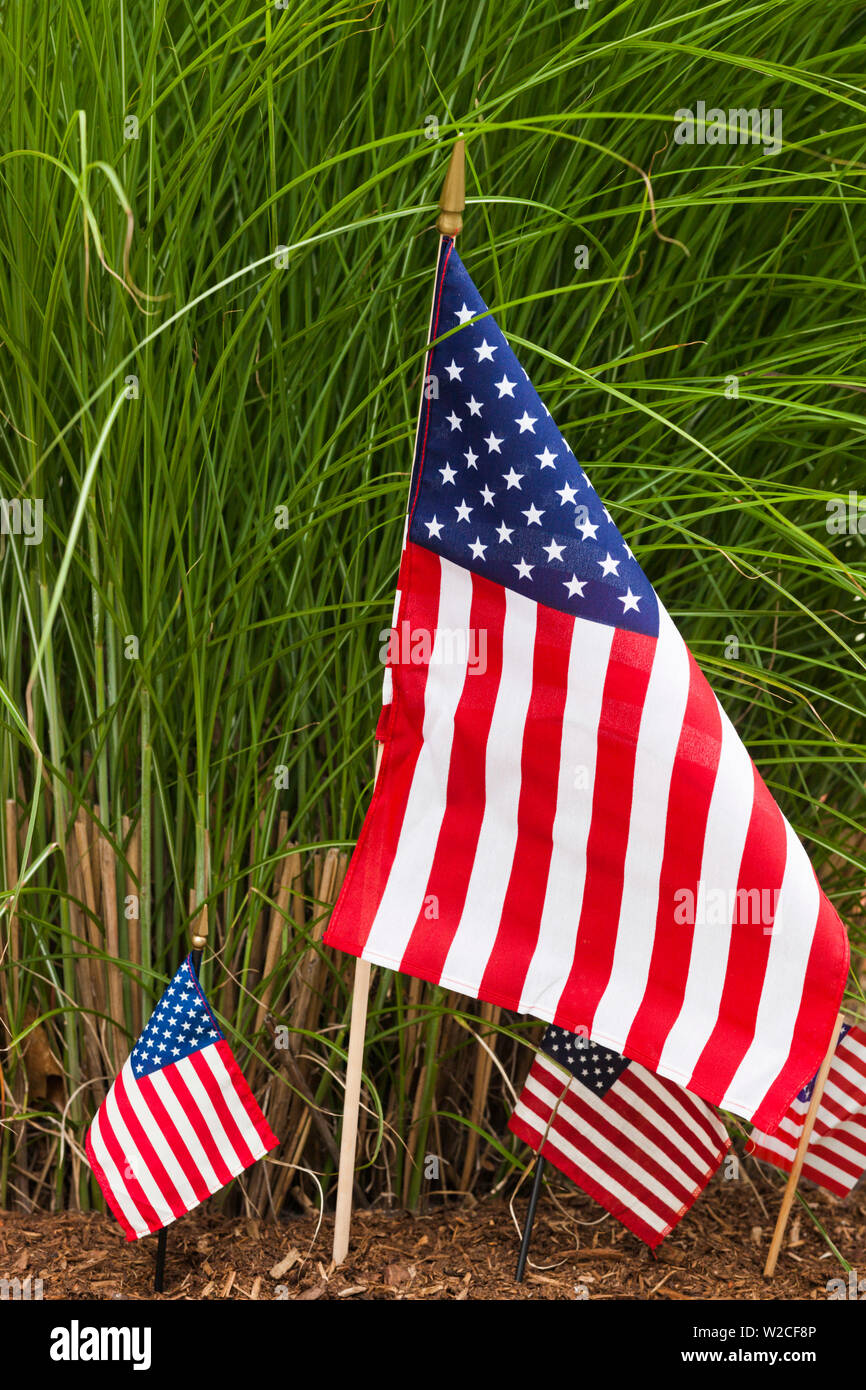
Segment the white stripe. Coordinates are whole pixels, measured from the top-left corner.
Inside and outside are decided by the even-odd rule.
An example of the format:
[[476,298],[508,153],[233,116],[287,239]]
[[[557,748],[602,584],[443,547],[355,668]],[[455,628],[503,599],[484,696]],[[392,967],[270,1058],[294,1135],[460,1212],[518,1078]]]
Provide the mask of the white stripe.
[[[393,700],[393,677],[390,665],[386,665],[384,670],[383,681],[382,705],[387,707]],[[398,587],[395,592],[391,628],[393,634],[396,629],[401,597],[401,591]],[[404,540],[403,547],[405,550],[406,529],[404,525]]]
[[[140,1152],[131,1135],[120,1111],[116,1095],[116,1086],[112,1087],[104,1103],[104,1111],[134,1177],[138,1182],[151,1206],[164,1225],[174,1221],[174,1213],[151,1173],[144,1157]],[[123,1068],[125,1085],[128,1089],[136,1084],[131,1074],[130,1063],[128,1059]]]
[[[857,1179],[831,1162],[819,1152],[813,1151],[810,1145],[804,1164],[803,1171],[806,1177],[811,1177],[810,1170],[830,1178],[840,1186],[850,1189],[854,1187]],[[819,1179],[812,1178],[813,1182]]]
[[[166,1078],[164,1071],[160,1070],[151,1074],[149,1079],[155,1088],[186,1146],[210,1194],[217,1191],[223,1184],[216,1174],[209,1158],[197,1136],[179,1101]],[[175,1171],[180,1167],[178,1159],[173,1159],[173,1165],[169,1172],[174,1180]],[[155,1128],[155,1121],[151,1121],[150,1129]]]
[[[682,1006],[666,1040],[656,1071],[679,1081],[688,1081],[717,1021],[726,978],[733,911],[725,908],[724,921],[718,922],[715,913],[705,909],[705,900],[696,903],[696,918]],[[729,895],[725,900],[728,904],[739,881],[740,868],[754,800],[754,774],[752,762],[731,721],[719,705],[721,737],[718,766],[707,818],[700,876],[702,895],[713,890]],[[753,1114],[760,1096],[751,1105],[747,1104],[739,1113]]]
[[123,1212],[128,1223],[139,1237],[149,1233],[150,1226],[139,1211],[130,1193],[126,1180],[119,1172],[102,1136],[101,1127],[106,1121],[103,1106],[95,1116],[90,1129],[90,1140],[94,1155],[101,1167],[109,1184],[114,1199]]
[[[364,956],[398,968],[423,905],[445,808],[455,716],[467,671],[469,643],[454,642],[452,633],[470,630],[472,579],[471,572],[440,556],[440,588],[435,637],[426,678],[422,738],[395,857],[364,950]],[[453,660],[444,660],[446,641]]]
[[[822,1111],[826,1101],[830,1100],[843,1109],[846,1115],[853,1115],[857,1110],[866,1106],[866,1095],[862,1090],[863,1079],[852,1068],[840,1065],[842,1059],[837,1056],[833,1064],[833,1068],[827,1080],[821,1104]],[[857,1096],[852,1096],[839,1084],[844,1078],[849,1084],[857,1086],[858,1092]],[[834,1117],[836,1123],[841,1122],[841,1117]]]
[[690,674],[688,651],[665,609],[659,606],[659,634],[636,744],[633,790],[623,888],[611,974],[593,1019],[592,1035],[622,1050],[646,991],[655,937],[659,900],[659,882],[666,841],[666,823],[671,779],[689,694]]
[[[720,1104],[721,1108],[742,1112],[766,1094],[787,1062],[790,1052],[820,906],[820,890],[806,853],[789,823],[784,819],[787,846],[785,867],[774,921],[768,932],[770,947],[758,1008],[753,1040],[741,1061]],[[761,926],[745,929],[761,932]]]
[[208,1065],[219,1087],[223,1100],[235,1121],[243,1139],[255,1159],[262,1157],[268,1151],[238,1094],[233,1080],[218,1048],[214,1046],[203,1051],[201,1055],[204,1062]]
[[[851,1163],[858,1163],[862,1166],[865,1162],[862,1153],[851,1141],[856,1137],[860,1138],[861,1145],[865,1136],[861,1133],[858,1137],[854,1128],[842,1126],[821,1136],[814,1145],[816,1151],[825,1152],[831,1155],[835,1154]],[[810,1141],[809,1152],[811,1153],[813,1145]]]
[[502,670],[487,742],[485,766],[486,795],[482,823],[461,918],[446,957],[440,982],[475,997],[496,939],[518,836],[518,807],[522,781],[521,756],[527,712],[531,698],[537,613],[537,603],[506,587],[503,632]]
[[151,1144],[166,1169],[180,1197],[189,1209],[199,1204],[200,1199],[189,1182],[185,1174],[179,1167],[167,1138],[153,1116],[136,1080],[133,1076],[126,1086],[126,1091],[130,1106],[144,1129]]
[[571,643],[561,745],[556,808],[552,834],[552,850],[537,943],[524,983],[518,1012],[535,1014],[547,1019],[555,1017],[569,963],[573,959],[586,875],[586,849],[591,821],[597,757],[598,727],[614,629],[606,625],[576,619]]
[[[242,1171],[245,1165],[233,1145],[223,1123],[189,1057],[185,1057],[177,1063],[178,1072],[188,1087],[200,1113],[203,1121],[227,1168],[235,1176]],[[204,1060],[208,1061],[204,1054],[214,1049],[209,1047],[199,1054]]]

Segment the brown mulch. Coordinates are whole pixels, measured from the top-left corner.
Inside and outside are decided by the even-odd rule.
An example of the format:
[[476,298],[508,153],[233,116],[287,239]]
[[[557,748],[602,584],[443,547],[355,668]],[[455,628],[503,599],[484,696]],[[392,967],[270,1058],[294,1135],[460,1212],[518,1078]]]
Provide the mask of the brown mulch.
[[[203,1207],[169,1228],[165,1300],[375,1299],[380,1300],[494,1300],[631,1299],[706,1300],[827,1299],[827,1281],[844,1273],[804,1210],[795,1206],[775,1281],[764,1282],[762,1270],[781,1194],[781,1182],[764,1181],[760,1189],[766,1213],[751,1185],[717,1179],[659,1249],[656,1257],[588,1198],[566,1185],[542,1197],[535,1226],[530,1266],[522,1286],[513,1281],[519,1241],[506,1201],[471,1201],[419,1216],[381,1211],[356,1213],[350,1257],[338,1270],[330,1265],[332,1217],[325,1218],[316,1236],[316,1216],[298,1216],[276,1222],[224,1216]],[[115,1220],[101,1213],[41,1213],[0,1215],[0,1276],[42,1277],[44,1299],[151,1299],[156,1237],[127,1245]],[[811,1187],[805,1194],[813,1212],[848,1263],[866,1270],[866,1190],[860,1188],[844,1203]],[[525,1185],[515,1206],[522,1221],[525,1210]]]

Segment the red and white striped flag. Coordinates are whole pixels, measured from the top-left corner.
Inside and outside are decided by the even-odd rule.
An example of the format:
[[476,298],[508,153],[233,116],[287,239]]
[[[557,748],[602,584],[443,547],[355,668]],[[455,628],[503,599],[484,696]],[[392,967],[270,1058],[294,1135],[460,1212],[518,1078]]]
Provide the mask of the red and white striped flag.
[[[817,1113],[802,1169],[803,1176],[838,1196],[845,1198],[866,1171],[866,1032],[861,1028],[843,1025]],[[773,1136],[753,1129],[746,1152],[771,1163],[786,1172],[790,1172],[815,1084],[814,1077],[792,1103]]]
[[88,1159],[106,1200],[131,1241],[158,1230],[206,1199],[265,1154],[278,1145],[201,990],[190,955],[177,972],[94,1119],[85,1141]]
[[772,1130],[827,1051],[848,968],[847,936],[805,853],[677,630],[484,304],[449,238],[442,239],[428,354],[380,735],[384,747],[373,799],[324,941],[365,959],[588,1035],[703,1097]]
[[643,1241],[655,1248],[689,1209],[718,1168],[730,1144],[726,1129],[712,1108],[678,1086],[615,1054],[557,1028],[548,1029],[508,1125],[511,1130],[561,1171]]

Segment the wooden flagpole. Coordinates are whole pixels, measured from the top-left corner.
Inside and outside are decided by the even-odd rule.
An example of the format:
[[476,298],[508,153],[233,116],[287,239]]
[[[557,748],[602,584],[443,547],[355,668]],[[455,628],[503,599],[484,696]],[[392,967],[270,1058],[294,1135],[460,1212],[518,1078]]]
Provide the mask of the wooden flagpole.
[[[358,957],[355,966],[343,1111],[332,1258],[335,1265],[342,1264],[348,1252],[350,1235],[354,1173],[359,1116],[364,1044],[371,969],[370,963]],[[460,136],[453,146],[439,202],[440,210],[436,225],[440,235],[454,237],[462,230],[462,215],[465,205],[465,141]],[[377,754],[376,773],[378,777],[382,748],[380,744]]]
[[839,1032],[844,1021],[841,1012],[836,1021],[828,1050],[819,1070],[796,1153],[785,1190],[770,1249],[763,1273],[765,1278],[773,1277],[798,1183],[825,1086],[836,1048]]

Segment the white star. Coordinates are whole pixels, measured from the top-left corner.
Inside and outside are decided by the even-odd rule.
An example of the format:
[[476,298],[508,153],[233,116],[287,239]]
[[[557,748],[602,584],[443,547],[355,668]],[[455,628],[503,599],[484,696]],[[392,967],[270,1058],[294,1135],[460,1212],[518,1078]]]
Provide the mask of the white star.
[[498,529],[499,543],[510,543],[513,532],[513,528],[508,528],[503,521]]
[[632,551],[627,543],[623,542],[623,548],[626,554],[630,559],[634,559],[634,555]]
[[460,381],[462,378],[463,367],[459,367],[452,357],[451,363],[445,368],[451,381],[456,380]]
[[442,523],[438,523],[435,514],[433,518],[430,522],[424,523],[428,530],[428,537],[438,539],[442,530]]
[[472,468],[477,468],[477,460],[478,456],[470,447],[464,456],[467,462],[467,467]]
[[597,561],[603,571],[604,576],[611,574],[618,575],[619,560],[614,560],[608,553],[605,559]]
[[544,513],[531,504],[529,509],[522,512],[527,519],[527,525],[536,524],[540,525],[540,520]]
[[455,316],[457,317],[461,325],[465,324],[469,320],[474,317],[474,311],[467,307],[464,300],[461,310],[455,311]]
[[494,384],[499,392],[499,399],[501,399],[506,395],[513,398],[514,387],[517,383],[509,381],[506,374],[504,374],[502,380]]
[[639,612],[639,606],[640,596],[634,595],[629,587],[626,594],[618,596],[619,600],[624,603],[624,614],[630,611]]
[[455,430],[462,430],[461,420],[452,409],[451,415],[445,417],[451,425],[452,432]]
[[490,435],[483,441],[487,444],[489,452],[501,453],[500,446],[503,441],[504,437],[500,438],[495,436],[492,429]]
[[563,504],[574,504],[576,496],[576,490],[566,483],[563,489],[557,490],[557,494],[561,497]]
[[458,520],[464,520],[468,522],[472,508],[468,507],[464,500],[455,508]]
[[583,593],[586,581],[578,581],[574,574],[570,581],[565,582],[565,586],[568,590],[569,598],[574,596],[583,597]]
[[493,501],[495,494],[490,490],[488,486],[485,486],[482,490],[481,494],[485,505],[493,505]]
[[558,456],[550,451],[546,446],[543,453],[535,456],[540,462],[542,468],[549,467],[555,467],[554,459]]
[[502,475],[507,484],[508,488],[516,487],[520,490],[520,482],[523,476],[516,473],[513,467],[512,467],[507,475]]
[[468,408],[472,416],[480,416],[483,403],[476,401],[473,395],[467,403]]
[[582,522],[580,526],[576,528],[580,531],[584,540],[590,537],[595,539],[598,529],[598,525],[591,523],[588,518]]
[[447,463],[443,468],[439,470],[443,479],[443,484],[453,484],[457,472]]
[[602,506],[602,510],[607,521],[612,524],[612,518],[606,506]]
[[481,543],[479,537],[476,537],[476,541],[469,546],[474,558],[478,560],[483,560],[485,557],[485,553],[487,546]]
[[565,547],[557,544],[553,539],[550,544],[543,548],[547,554],[549,562],[560,561]]
[[493,362],[493,353],[498,349],[498,345],[489,345],[485,338],[480,346],[474,349],[478,355],[478,363],[487,360]]
[[529,417],[528,411],[524,410],[523,416],[514,421],[520,426],[520,434],[526,431],[534,433],[534,424],[537,420],[537,417]]
[[522,557],[521,561],[517,564],[513,566],[518,572],[519,579],[531,579],[531,571],[534,566],[527,564]]

